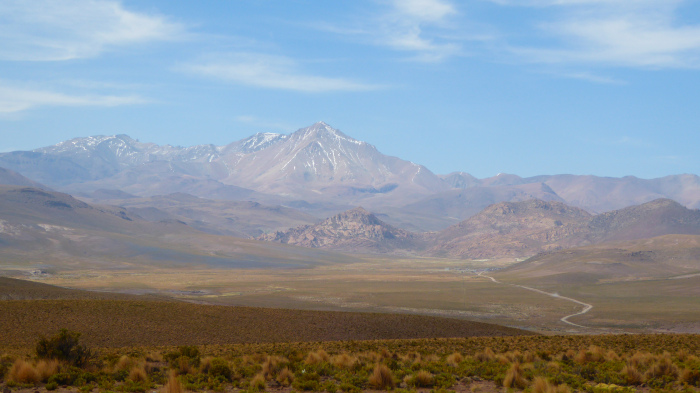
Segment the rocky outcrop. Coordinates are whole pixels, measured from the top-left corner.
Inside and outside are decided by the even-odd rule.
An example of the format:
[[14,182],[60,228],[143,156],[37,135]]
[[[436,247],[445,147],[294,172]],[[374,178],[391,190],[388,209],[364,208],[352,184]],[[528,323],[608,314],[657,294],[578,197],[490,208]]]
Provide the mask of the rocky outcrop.
[[332,216],[319,224],[303,226],[260,236],[257,240],[263,240],[307,247],[320,248],[362,253],[410,252],[424,248],[426,244],[424,236],[396,228],[383,222],[373,214],[360,207]]

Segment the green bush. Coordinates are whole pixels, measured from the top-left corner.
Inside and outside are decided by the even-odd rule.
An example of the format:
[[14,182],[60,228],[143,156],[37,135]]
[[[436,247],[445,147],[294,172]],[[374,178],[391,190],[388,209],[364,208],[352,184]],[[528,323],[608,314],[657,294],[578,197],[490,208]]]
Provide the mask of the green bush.
[[214,358],[211,362],[211,366],[209,369],[209,375],[213,377],[223,377],[226,381],[231,381],[232,371],[227,361],[221,358]]
[[36,353],[38,358],[47,359],[54,359],[64,361],[78,367],[83,367],[90,363],[95,358],[95,354],[91,350],[84,346],[79,344],[79,338],[81,334],[77,332],[71,332],[66,329],[61,329],[60,333],[49,339],[44,337],[40,339],[36,346]]
[[301,375],[297,375],[292,385],[294,389],[304,391],[320,391],[320,377],[317,373],[313,372],[302,372]]

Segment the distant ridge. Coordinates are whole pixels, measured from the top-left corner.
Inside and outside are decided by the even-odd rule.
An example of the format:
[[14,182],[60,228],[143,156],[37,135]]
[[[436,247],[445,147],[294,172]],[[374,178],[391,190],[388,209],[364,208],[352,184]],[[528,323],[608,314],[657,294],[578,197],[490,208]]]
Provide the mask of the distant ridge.
[[581,209],[568,206],[560,202],[535,200],[520,202],[505,202],[493,205],[476,215],[456,225],[441,231],[437,236],[435,245],[428,251],[429,255],[464,258],[527,257],[541,252],[616,241],[641,239],[673,234],[684,235],[700,235],[700,210],[688,209],[674,201],[667,199],[658,199],[647,203],[593,216]]

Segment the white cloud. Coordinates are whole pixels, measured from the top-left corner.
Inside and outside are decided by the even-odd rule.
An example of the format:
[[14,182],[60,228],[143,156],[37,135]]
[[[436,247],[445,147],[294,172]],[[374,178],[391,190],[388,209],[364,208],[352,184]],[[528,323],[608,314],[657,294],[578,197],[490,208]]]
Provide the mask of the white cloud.
[[426,62],[438,62],[460,53],[462,47],[456,42],[445,38],[434,31],[447,30],[452,30],[447,23],[448,18],[458,12],[451,3],[441,0],[392,0],[390,11],[379,19],[378,27],[372,28],[376,42],[397,50],[411,52],[415,54],[411,59]]
[[546,46],[523,46],[514,48],[513,52],[531,61],[544,63],[575,64],[585,63],[595,65],[624,67],[667,68],[700,67],[700,24],[692,25],[684,25],[678,22],[676,17],[683,0],[535,0],[520,2],[501,0],[491,1],[505,5],[552,7],[556,20],[538,23],[539,31],[556,40],[557,44]]
[[199,62],[180,66],[179,69],[183,71],[239,84],[273,89],[290,90],[314,93],[336,91],[363,91],[380,89],[382,86],[361,83],[346,79],[311,75],[307,74],[300,70],[297,62],[287,57],[252,53],[239,53],[212,57]]
[[6,86],[0,84],[0,114],[8,114],[15,113],[42,106],[87,106],[110,107],[148,103],[147,99],[137,96],[94,95],[75,95],[45,90]]
[[126,9],[118,2],[97,0],[3,0],[0,4],[0,59],[32,61],[55,61],[93,57],[112,47],[150,42],[176,39],[184,34],[184,28],[162,16],[133,12]]

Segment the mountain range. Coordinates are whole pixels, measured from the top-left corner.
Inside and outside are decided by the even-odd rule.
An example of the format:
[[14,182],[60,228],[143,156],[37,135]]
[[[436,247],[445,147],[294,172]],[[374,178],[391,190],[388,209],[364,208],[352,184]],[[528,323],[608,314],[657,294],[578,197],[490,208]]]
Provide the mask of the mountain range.
[[[0,154],[0,167],[26,176],[34,185],[62,191],[93,202],[125,200],[117,195],[148,198],[173,194],[189,194],[209,200],[256,202],[273,208],[282,207],[299,210],[319,220],[362,205],[392,226],[417,232],[442,230],[474,215],[493,203],[522,201],[533,199],[561,202],[597,214],[664,198],[672,199],[689,208],[700,208],[700,177],[691,174],[673,175],[655,179],[641,179],[630,176],[621,178],[571,175],[546,175],[524,178],[515,175],[503,174],[480,180],[462,171],[440,176],[421,165],[380,153],[373,145],[352,138],[322,121],[289,134],[261,133],[223,146],[205,145],[182,147],[140,142],[126,135],[98,136],[71,139],[49,147]],[[279,230],[281,226],[273,223],[255,230],[231,229],[239,235],[257,236],[261,233]],[[138,208],[164,208],[157,199],[147,206],[143,202]],[[311,223],[307,217],[298,222],[285,222],[291,226]]]
[[[170,231],[229,236],[346,252],[390,253],[455,258],[527,257],[543,252],[614,241],[639,239],[670,234],[700,234],[700,182],[697,175],[674,175],[656,179],[619,178],[567,175],[547,175],[524,178],[506,173],[480,180],[463,171],[439,176],[420,165],[380,153],[373,145],[352,138],[321,121],[290,134],[260,133],[224,146],[206,145],[183,147],[140,142],[124,135],[77,138],[33,151],[0,153],[0,184],[25,187],[19,191],[7,187],[0,194],[8,208],[3,211],[15,220],[23,208],[43,199],[38,210],[55,219],[32,220],[30,224],[58,225],[67,217],[82,217],[79,223],[93,222],[93,229],[126,234],[120,228],[128,220],[131,233],[162,233]],[[100,223],[90,218],[103,214],[115,217]],[[77,199],[53,190],[74,194]],[[3,218],[6,228],[14,224]],[[30,204],[17,205],[21,199]]]

